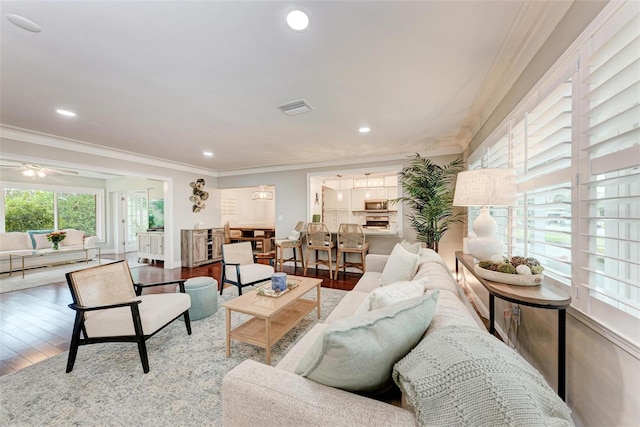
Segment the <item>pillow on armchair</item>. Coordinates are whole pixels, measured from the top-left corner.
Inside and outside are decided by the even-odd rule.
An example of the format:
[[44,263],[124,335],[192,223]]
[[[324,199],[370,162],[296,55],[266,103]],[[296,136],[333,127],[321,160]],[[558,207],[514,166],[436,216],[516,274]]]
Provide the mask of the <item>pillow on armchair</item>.
[[300,238],[301,233],[300,232],[296,230],[292,230],[289,234],[287,240],[294,241],[298,241]]

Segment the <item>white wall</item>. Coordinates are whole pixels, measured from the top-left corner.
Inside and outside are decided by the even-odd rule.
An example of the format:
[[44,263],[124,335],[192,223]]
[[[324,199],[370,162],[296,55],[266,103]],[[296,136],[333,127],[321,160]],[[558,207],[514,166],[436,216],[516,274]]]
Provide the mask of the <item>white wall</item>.
[[252,200],[252,192],[260,190],[260,187],[246,187],[221,190],[221,198],[234,200],[236,205],[235,215],[221,215],[222,220],[222,224],[229,222],[230,226],[256,225],[275,226],[275,199],[276,189],[272,186],[264,186],[265,191],[274,191],[274,200]]

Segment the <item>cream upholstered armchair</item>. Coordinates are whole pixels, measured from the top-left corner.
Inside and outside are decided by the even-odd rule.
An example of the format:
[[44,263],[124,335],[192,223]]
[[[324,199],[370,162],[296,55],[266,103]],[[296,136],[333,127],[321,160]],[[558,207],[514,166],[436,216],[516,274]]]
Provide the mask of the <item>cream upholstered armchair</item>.
[[222,275],[220,283],[220,294],[222,295],[225,283],[229,283],[237,286],[239,295],[242,295],[242,287],[249,286],[262,282],[270,280],[274,272],[274,268],[268,265],[257,263],[254,256],[250,242],[243,242],[222,245]]
[[[109,264],[101,265],[65,274],[74,302],[68,306],[76,312],[69,353],[66,372],[72,372],[79,346],[104,342],[137,342],[144,373],[150,372],[145,341],[176,319],[183,315],[188,335],[192,334],[188,310],[191,305],[190,296],[184,292],[184,280],[179,280],[145,285],[134,283],[127,261],[119,261]],[[179,283],[180,292],[141,295],[144,288]]]

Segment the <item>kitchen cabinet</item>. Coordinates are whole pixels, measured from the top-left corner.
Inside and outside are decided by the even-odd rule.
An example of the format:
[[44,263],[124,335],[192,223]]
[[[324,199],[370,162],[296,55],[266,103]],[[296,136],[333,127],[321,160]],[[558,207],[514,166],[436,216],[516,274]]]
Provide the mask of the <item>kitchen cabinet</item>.
[[336,198],[335,191],[331,189],[323,189],[323,206],[325,210],[335,210],[336,208]]
[[[397,186],[393,187],[388,187],[387,190],[387,194],[388,200],[392,200],[397,198],[399,197],[398,188]],[[388,203],[388,210],[391,211],[397,211],[398,209],[398,203]]]
[[365,200],[387,200],[387,189],[383,187],[380,187],[376,188],[368,188],[363,190],[365,190],[364,195],[365,193]]
[[357,188],[351,191],[351,211],[363,211],[365,207],[364,205],[365,199],[366,189]]
[[164,250],[164,232],[139,232],[137,235],[137,245],[138,259],[145,259],[150,262],[156,260],[164,261],[165,257]]
[[350,210],[350,190],[342,190],[324,189],[324,207],[325,211],[338,210]]
[[340,224],[345,223],[350,223],[350,216],[348,211],[325,211],[324,223],[331,232],[337,232]]
[[392,175],[390,176],[385,176],[384,179],[384,186],[387,187],[397,187],[398,185],[398,176],[396,175]]
[[181,230],[181,259],[183,267],[193,267],[218,261],[222,258],[222,245],[224,242],[224,228],[217,229],[187,229]]

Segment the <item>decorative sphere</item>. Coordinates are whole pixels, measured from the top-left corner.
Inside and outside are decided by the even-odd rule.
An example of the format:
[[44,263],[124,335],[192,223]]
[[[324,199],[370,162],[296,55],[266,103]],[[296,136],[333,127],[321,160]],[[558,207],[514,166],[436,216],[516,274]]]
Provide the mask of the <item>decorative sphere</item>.
[[516,267],[516,270],[517,274],[526,275],[531,275],[532,273],[531,269],[526,265],[521,264]]
[[501,255],[493,255],[490,259],[493,263],[500,264],[504,262],[504,257]]

